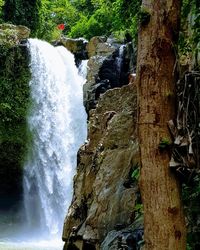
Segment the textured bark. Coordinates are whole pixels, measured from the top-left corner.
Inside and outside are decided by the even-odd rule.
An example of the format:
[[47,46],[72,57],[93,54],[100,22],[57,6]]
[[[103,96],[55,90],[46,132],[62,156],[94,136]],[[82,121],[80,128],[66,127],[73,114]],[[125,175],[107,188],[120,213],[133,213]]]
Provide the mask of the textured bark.
[[139,109],[138,115],[140,148],[141,158],[141,173],[140,184],[142,199],[144,206],[144,224],[145,230],[144,234],[145,240],[145,250],[182,250],[186,249],[186,235],[185,224],[180,195],[180,188],[178,182],[175,177],[170,171],[169,167],[170,151],[166,144],[166,149],[159,149],[160,140],[165,139],[170,140],[170,135],[167,126],[167,122],[171,119],[173,119],[175,114],[174,95],[176,57],[174,47],[178,37],[179,18],[180,10],[180,0],[143,0],[143,5],[141,11],[141,25],[139,33],[137,72],[138,95]]

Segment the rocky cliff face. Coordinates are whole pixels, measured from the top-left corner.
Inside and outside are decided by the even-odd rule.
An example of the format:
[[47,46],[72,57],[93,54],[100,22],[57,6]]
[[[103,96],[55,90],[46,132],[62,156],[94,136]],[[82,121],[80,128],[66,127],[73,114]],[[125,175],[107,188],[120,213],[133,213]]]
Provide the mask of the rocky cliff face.
[[[74,179],[74,193],[72,202],[65,221],[63,233],[63,240],[66,241],[65,249],[120,249],[121,244],[129,245],[128,241],[132,240],[132,249],[136,249],[133,243],[133,227],[128,228],[133,222],[135,218],[134,208],[138,195],[138,188],[131,176],[139,160],[136,133],[136,87],[132,84],[121,86],[128,83],[123,82],[119,75],[119,70],[116,63],[119,57],[119,45],[109,45],[104,38],[93,38],[87,46],[90,57],[88,64],[89,69],[88,71],[87,82],[84,87],[85,93],[85,104],[89,114],[88,129],[88,141],[80,149],[78,153],[78,160],[77,173]],[[123,59],[126,66],[125,74],[127,81],[130,62],[130,58],[126,61],[123,54]],[[98,90],[98,86],[102,86],[102,77],[104,81],[104,89]],[[120,239],[124,238],[124,243]]]
[[131,64],[134,59],[132,58],[134,55],[133,51],[129,51],[133,44],[120,45],[111,40],[111,41],[107,40],[103,37],[93,37],[87,46],[88,50],[88,54],[90,57],[88,63],[88,70],[87,81],[84,87],[84,104],[88,113],[90,109],[95,108],[98,100],[101,94],[105,93],[108,89],[112,89],[118,87],[128,84],[130,72],[133,70]]
[[88,115],[90,110],[95,108],[99,97],[109,89],[120,87],[129,83],[130,73],[134,71],[134,66],[136,62],[136,57],[134,49],[132,43],[128,43],[124,45],[118,43],[113,39],[108,39],[105,37],[94,37],[88,42],[82,39],[73,39],[63,38],[55,43],[58,45],[63,45],[70,51],[74,54],[77,62],[84,59],[89,59],[88,64],[88,71],[86,84],[84,86],[84,104]]
[[136,188],[131,186],[127,189],[126,183],[129,178],[130,172],[138,161],[138,149],[136,135],[136,93],[133,85],[129,85],[121,88],[116,88],[112,90],[108,90],[99,100],[97,108],[90,112],[89,127],[89,140],[79,151],[77,173],[74,180],[74,197],[65,222],[63,239],[73,243],[78,246],[78,249],[82,249],[85,244],[93,244],[98,249],[101,242],[105,237],[109,231],[116,229],[118,227],[123,228],[132,223],[136,196]]

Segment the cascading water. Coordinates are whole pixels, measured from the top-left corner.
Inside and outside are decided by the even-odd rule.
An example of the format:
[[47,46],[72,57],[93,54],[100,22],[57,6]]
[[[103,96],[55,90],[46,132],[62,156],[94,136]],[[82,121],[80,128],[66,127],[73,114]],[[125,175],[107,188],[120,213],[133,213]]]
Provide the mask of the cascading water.
[[86,114],[83,105],[83,94],[82,92],[83,78],[78,75],[78,71],[75,65],[73,55],[63,47],[54,47],[46,42],[35,39],[29,39],[29,47],[31,58],[30,64],[32,76],[30,83],[32,106],[28,118],[29,129],[32,136],[32,143],[24,169],[24,204],[27,226],[32,235],[39,236],[43,238],[49,236],[50,238],[60,236],[65,215],[72,197],[72,181],[76,165],[76,155],[79,147],[86,140]]
[[79,73],[83,78],[83,80],[84,78],[86,82],[87,71],[88,65],[87,67],[88,61],[89,60],[82,60],[81,63],[78,68]]
[[120,75],[121,71],[122,63],[124,54],[125,46],[127,45],[121,45],[119,48],[119,54],[117,58],[117,68]]

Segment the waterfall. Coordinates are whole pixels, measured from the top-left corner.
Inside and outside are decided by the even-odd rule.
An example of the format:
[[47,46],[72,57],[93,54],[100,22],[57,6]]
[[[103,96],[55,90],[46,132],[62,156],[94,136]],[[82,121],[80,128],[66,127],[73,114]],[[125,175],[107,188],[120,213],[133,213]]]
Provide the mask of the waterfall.
[[121,73],[121,69],[124,55],[124,52],[126,45],[121,45],[119,48],[119,54],[117,58],[117,67],[119,74]]
[[32,235],[44,237],[48,235],[50,238],[55,237],[61,237],[62,227],[66,213],[72,197],[72,181],[76,166],[76,154],[81,144],[85,141],[87,128],[86,121],[86,114],[83,105],[83,94],[82,92],[83,78],[78,75],[78,71],[75,65],[74,56],[63,47],[53,47],[49,43],[35,39],[29,39],[29,47],[31,60],[30,65],[32,76],[30,83],[31,99],[32,106],[27,119],[30,132],[32,136],[32,141],[26,162],[24,168],[24,205],[27,227],[30,231]]
[[82,60],[81,63],[78,68],[79,73],[85,80],[86,82],[87,71],[88,65],[87,67],[88,61],[89,60]]

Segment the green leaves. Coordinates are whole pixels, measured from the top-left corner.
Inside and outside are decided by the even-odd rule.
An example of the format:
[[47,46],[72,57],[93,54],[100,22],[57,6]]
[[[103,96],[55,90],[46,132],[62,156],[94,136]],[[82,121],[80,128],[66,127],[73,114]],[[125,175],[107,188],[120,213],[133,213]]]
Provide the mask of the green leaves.
[[163,150],[169,148],[169,147],[171,144],[171,142],[169,138],[163,137],[160,141],[159,145],[159,149]]
[[30,28],[33,35],[35,33],[38,27],[39,23],[39,10],[41,2],[41,0],[15,0],[5,0],[5,3],[3,7],[3,18],[5,22],[9,22],[18,25],[24,25]]
[[72,38],[80,37],[84,37],[88,39],[89,39],[94,36],[99,36],[103,34],[104,35],[109,35],[112,27],[112,13],[108,8],[106,5],[105,8],[100,7],[102,8],[96,10],[94,14],[89,17],[89,18],[83,15],[81,15],[81,17],[80,21],[77,22],[75,26],[73,26],[69,34],[69,36],[74,37]]
[[[199,44],[200,38],[200,24],[199,1],[197,0],[183,0],[182,6],[181,19],[181,26],[179,38],[179,54],[181,58],[183,63],[187,63],[188,59],[192,57],[196,60],[198,59],[195,58],[198,53],[199,53],[200,49],[200,42]],[[193,62],[197,64],[199,63],[197,62]],[[199,65],[194,65],[197,66]]]
[[[12,128],[13,124],[13,129],[17,126],[22,122],[24,127],[26,116],[29,104],[29,88],[28,83],[30,78],[30,74],[28,66],[28,55],[22,48],[16,47],[12,48],[8,48],[4,46],[0,46],[0,63],[2,66],[0,70],[0,112],[1,128],[5,128],[5,132],[8,127]],[[22,56],[22,53],[25,53],[25,56]]]
[[138,181],[139,180],[140,172],[139,166],[137,166],[137,168],[133,170],[132,175],[131,173],[131,177],[134,181]]
[[118,33],[125,30],[129,32],[134,38],[137,31],[137,26],[136,15],[138,11],[140,6],[141,0],[126,1],[124,0],[113,0],[115,1],[107,0],[56,0],[52,1],[48,0],[41,0],[41,4],[39,12],[40,19],[39,26],[36,33],[38,37],[47,40],[58,39],[60,35],[57,29],[57,25],[60,23],[65,23],[65,29],[62,33],[73,38],[82,37],[89,39],[94,36],[103,35],[107,35],[108,37],[112,33]]
[[29,82],[30,78],[29,63],[29,55],[26,47],[9,46],[5,43],[0,46],[0,123],[0,182],[1,192],[7,196],[14,194],[22,193],[21,186],[22,188],[22,169],[25,158],[27,154],[28,145],[31,140],[31,136],[28,132],[26,119],[30,101],[29,98]]
[[200,179],[199,172],[197,172],[197,174],[190,185],[183,184],[182,189],[182,198],[184,206],[186,218],[189,223],[188,225],[187,244],[187,250],[196,249],[196,245],[200,244],[199,243],[199,238],[200,226],[198,222],[199,220],[199,210],[200,190]]

